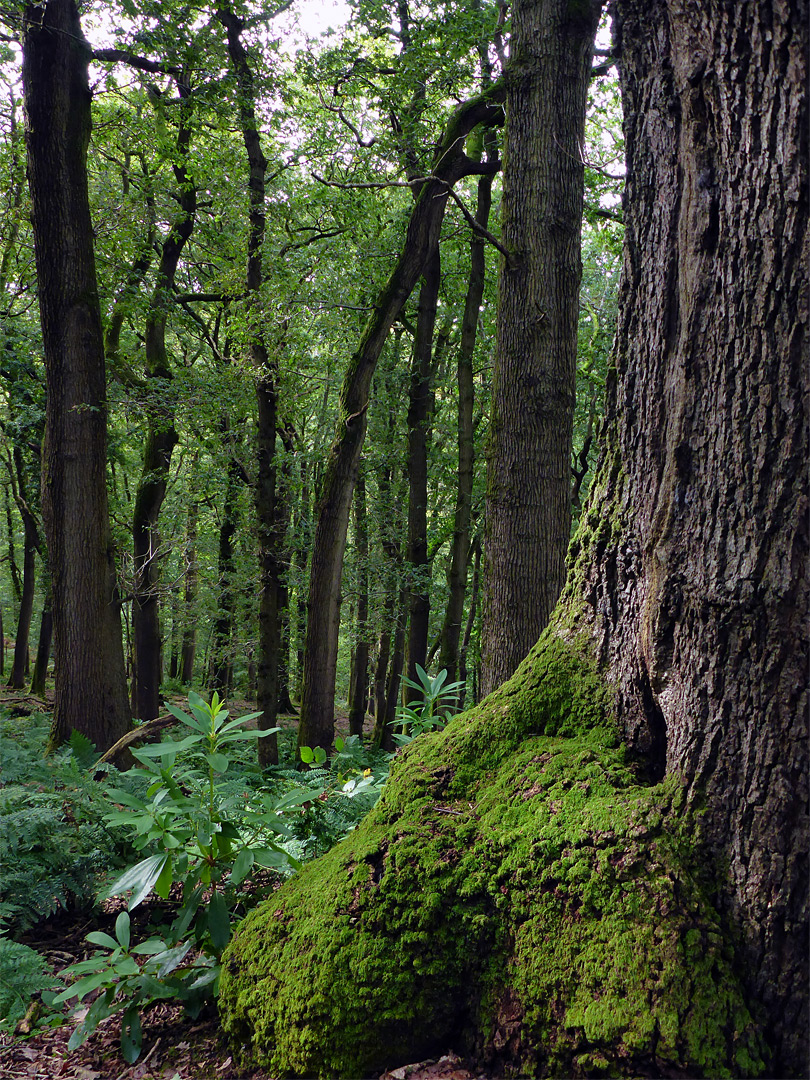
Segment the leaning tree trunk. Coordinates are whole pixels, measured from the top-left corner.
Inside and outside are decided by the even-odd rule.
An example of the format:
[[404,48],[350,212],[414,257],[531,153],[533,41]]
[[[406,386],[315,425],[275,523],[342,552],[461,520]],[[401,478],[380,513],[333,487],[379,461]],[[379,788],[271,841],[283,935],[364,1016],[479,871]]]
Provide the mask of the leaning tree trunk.
[[494,363],[487,483],[484,612],[482,634],[482,690],[485,695],[510,676],[538,638],[553,609],[565,579],[565,557],[570,535],[570,466],[575,393],[582,207],[585,107],[594,37],[602,0],[552,2],[520,5],[514,8],[504,156],[503,241],[512,254],[501,266],[497,339]]
[[23,74],[27,120],[28,163],[46,373],[47,401],[42,466],[42,503],[53,591],[56,684],[52,742],[61,743],[76,728],[105,750],[125,733],[130,723],[106,486],[106,394],[104,352],[87,187],[86,155],[91,123],[87,68],[89,53],[74,0],[51,0],[45,5],[26,8],[23,48]]
[[317,523],[313,545],[308,602],[304,680],[298,735],[300,745],[331,747],[334,733],[334,702],[341,596],[341,580],[351,502],[367,423],[368,395],[374,371],[389,332],[420,277],[426,261],[438,243],[449,188],[463,176],[495,170],[470,160],[464,152],[464,138],[479,125],[499,123],[502,86],[461,104],[450,119],[435,154],[433,174],[422,183],[412,211],[402,251],[366,325],[360,343],[347,368],[340,394],[338,431],[329,456],[317,506]]

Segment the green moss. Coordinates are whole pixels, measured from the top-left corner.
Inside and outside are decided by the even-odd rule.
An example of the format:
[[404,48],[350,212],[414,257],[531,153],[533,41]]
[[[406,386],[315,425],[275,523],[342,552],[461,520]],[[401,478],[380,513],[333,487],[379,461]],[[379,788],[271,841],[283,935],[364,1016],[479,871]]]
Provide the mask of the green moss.
[[454,1044],[476,1054],[487,1068],[521,1076],[641,1075],[665,1072],[710,1076],[757,1075],[763,1071],[763,1051],[732,969],[732,949],[708,900],[680,819],[682,794],[675,780],[654,788],[639,786],[612,728],[612,699],[575,638],[550,630],[514,678],[481,705],[436,735],[416,741],[399,757],[381,802],[362,826],[245,920],[226,956],[220,998],[223,1023],[239,1050],[281,1075],[356,1077]]

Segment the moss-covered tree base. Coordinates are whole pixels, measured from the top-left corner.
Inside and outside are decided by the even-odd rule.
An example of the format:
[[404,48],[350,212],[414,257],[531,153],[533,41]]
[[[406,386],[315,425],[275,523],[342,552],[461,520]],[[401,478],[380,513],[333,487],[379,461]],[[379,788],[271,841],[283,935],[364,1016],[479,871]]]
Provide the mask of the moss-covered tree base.
[[490,1073],[516,1076],[755,1076],[764,1072],[764,1049],[734,974],[732,946],[713,908],[706,879],[698,875],[680,788],[672,779],[655,787],[642,785],[611,730],[611,697],[578,646],[556,630],[548,632],[510,682],[437,735],[416,741],[398,759],[382,800],[362,826],[245,920],[226,955],[220,1001],[222,1020],[238,1052],[285,1076],[358,1078],[452,1045],[476,1056]]

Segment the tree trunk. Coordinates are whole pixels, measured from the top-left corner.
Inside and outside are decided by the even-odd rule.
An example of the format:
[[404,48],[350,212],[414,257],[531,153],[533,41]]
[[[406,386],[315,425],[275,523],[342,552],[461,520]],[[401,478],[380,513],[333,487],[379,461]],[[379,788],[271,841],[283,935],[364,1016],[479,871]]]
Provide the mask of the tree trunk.
[[623,1],[617,8],[628,162],[625,261],[613,377],[609,384],[607,457],[585,523],[600,539],[582,555],[581,586],[605,673],[616,690],[619,716],[629,745],[649,757],[651,773],[684,778],[689,805],[704,809],[699,832],[709,862],[724,869],[720,910],[743,934],[742,964],[749,988],[765,1009],[774,1056],[771,1075],[804,1075],[807,1064],[807,783],[808,649],[807,513],[808,135],[808,7],[803,0],[690,5]]
[[[459,710],[464,708],[467,691],[468,671],[467,657],[468,658],[473,629],[477,613],[480,590],[481,562],[481,549],[480,538],[476,536],[471,546],[471,552],[473,559],[473,572],[468,615],[459,655],[458,680],[462,684],[460,688],[457,703]],[[474,680],[472,699],[472,704],[476,704],[479,698],[477,682]]]
[[51,0],[43,7],[27,7],[23,43],[23,75],[27,121],[28,164],[47,386],[46,424],[42,458],[42,502],[53,590],[56,682],[52,743],[59,744],[76,728],[103,750],[120,738],[129,726],[119,607],[109,523],[106,482],[106,395],[104,354],[87,189],[86,155],[91,123],[87,67],[89,53],[74,0]]
[[[250,332],[249,351],[255,372],[258,422],[257,476],[255,497],[258,523],[260,585],[257,678],[257,706],[261,713],[258,723],[261,729],[275,727],[277,714],[280,635],[278,605],[281,568],[281,541],[277,522],[275,448],[277,432],[277,364],[268,351],[256,306],[259,302],[263,279],[263,248],[266,224],[265,207],[267,161],[263,153],[256,116],[253,74],[241,36],[244,24],[227,4],[217,10],[217,16],[226,31],[229,59],[237,81],[240,125],[249,166],[249,227],[246,280]],[[258,753],[260,765],[278,764],[277,735],[271,735],[259,740]]]
[[602,1],[547,0],[514,6],[508,85],[504,183],[502,200],[503,242],[513,255],[501,265],[497,340],[494,364],[487,482],[484,613],[482,635],[482,691],[486,695],[513,673],[547,623],[565,579],[565,556],[570,536],[570,467],[575,396],[583,179],[582,147],[591,56]]
[[[430,569],[427,542],[428,462],[428,428],[431,410],[431,382],[434,334],[441,279],[441,260],[438,246],[426,261],[419,296],[416,331],[413,350],[407,419],[408,439],[408,523],[406,559],[410,577],[408,591],[409,623],[407,649],[407,675],[410,680],[418,683],[417,666],[425,667],[428,641],[430,610]],[[409,699],[420,692],[408,687],[407,695]]]
[[[485,282],[485,254],[483,237],[473,233],[470,240],[470,267],[457,364],[458,396],[458,460],[456,500],[450,561],[447,573],[448,597],[442,628],[439,667],[448,671],[448,683],[454,682],[459,671],[459,651],[470,551],[470,533],[474,471],[474,397],[473,358]],[[475,219],[484,229],[488,226],[491,203],[492,176],[479,177]]]
[[299,745],[331,747],[334,733],[334,702],[341,591],[341,579],[350,508],[365,431],[369,389],[376,364],[392,326],[416,284],[426,262],[437,245],[449,188],[464,175],[489,170],[467,158],[463,151],[464,139],[480,123],[496,124],[500,119],[500,88],[460,105],[451,119],[435,154],[433,175],[423,183],[414,206],[400,257],[367,322],[359,347],[351,359],[341,389],[338,431],[328,459],[317,508],[317,522],[313,545],[308,602],[304,684],[299,725]]
[[24,551],[22,593],[17,624],[13,662],[8,686],[18,690],[23,689],[25,682],[31,621],[34,603],[36,555],[38,540],[35,527],[28,517],[24,515]]
[[134,650],[133,711],[142,721],[158,717],[160,705],[161,644],[158,590],[161,554],[157,524],[166,492],[172,453],[178,437],[174,424],[174,408],[171,395],[172,370],[168,358],[165,339],[172,291],[181,254],[194,228],[197,203],[196,190],[186,165],[192,134],[190,123],[192,105],[191,90],[184,78],[178,78],[177,83],[181,103],[180,120],[176,141],[177,159],[173,166],[177,187],[177,199],[180,209],[162,246],[160,263],[146,321],[145,338],[146,372],[148,385],[147,426],[142,473],[136,496],[133,518],[134,579],[132,613]]
[[181,682],[185,685],[192,683],[196,648],[197,633],[195,608],[198,582],[198,571],[196,545],[199,508],[198,502],[193,496],[188,509],[186,539],[186,566],[184,588],[183,636],[181,650]]
[[[413,744],[392,770],[381,803],[335,854],[306,869],[243,923],[224,961],[219,1006],[223,1025],[241,1042],[270,1048],[273,1070],[320,1076],[365,1074],[426,1049],[425,1024],[442,1047],[455,1037],[484,1060],[487,1075],[807,1076],[808,764],[807,296],[808,10],[803,0],[743,0],[739,3],[617,0],[627,159],[625,264],[601,461],[571,554],[568,584],[549,628],[509,682],[442,732]],[[351,971],[352,1008],[341,972]],[[370,1001],[376,1024],[366,1035]]]
[[369,636],[368,608],[369,604],[368,539],[366,516],[366,500],[365,481],[362,471],[358,476],[354,500],[354,515],[355,543],[358,563],[357,580],[357,604],[356,643],[354,653],[353,675],[350,690],[349,713],[349,733],[362,737],[368,700]]
[[35,696],[45,699],[47,673],[51,652],[53,628],[52,605],[51,591],[49,586],[45,598],[41,618],[36,657],[31,682],[30,693]]
[[211,689],[219,692],[221,698],[227,698],[231,690],[233,667],[232,641],[235,614],[234,565],[234,538],[237,530],[238,496],[241,479],[240,467],[234,455],[235,449],[233,434],[228,429],[228,422],[226,417],[223,422],[225,431],[223,440],[230,456],[227,467],[226,486],[218,537],[218,597],[217,610],[213,625],[211,658]]

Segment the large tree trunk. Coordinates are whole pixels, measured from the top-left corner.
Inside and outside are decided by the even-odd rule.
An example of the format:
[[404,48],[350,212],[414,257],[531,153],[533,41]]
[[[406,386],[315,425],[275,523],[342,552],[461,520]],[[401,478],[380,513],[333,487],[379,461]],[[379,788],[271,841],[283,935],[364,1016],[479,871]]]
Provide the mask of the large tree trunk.
[[379,805],[354,833],[245,920],[224,960],[219,1005],[224,1024],[243,1046],[264,1047],[272,1068],[311,1076],[358,1075],[415,1057],[453,1039],[482,1058],[487,1075],[771,1077],[807,1076],[808,764],[807,296],[808,226],[807,4],[796,0],[683,5],[679,0],[619,0],[616,5],[628,162],[625,259],[615,357],[600,464],[570,557],[568,583],[548,629],[511,679],[443,732],[413,743],[396,762]]
[[104,353],[87,189],[86,154],[90,131],[90,93],[87,75],[88,50],[73,0],[51,0],[45,6],[26,9],[23,60],[29,173],[47,385],[46,427],[42,458],[42,502],[53,589],[56,681],[52,742],[60,743],[76,728],[105,750],[126,732],[130,720],[125,681],[120,617],[108,513],[106,481],[106,395]]
[[570,467],[575,393],[579,287],[581,275],[580,242],[583,199],[583,147],[586,99],[593,43],[602,0],[515,4],[509,71],[502,216],[503,242],[512,254],[501,266],[487,477],[484,613],[482,633],[482,690],[485,695],[511,675],[548,621],[565,579],[565,556],[570,536]]
[[334,733],[334,700],[341,594],[341,579],[351,501],[367,422],[368,395],[374,370],[390,330],[418,281],[427,260],[438,243],[449,188],[463,176],[492,170],[473,162],[463,151],[464,139],[479,123],[494,124],[500,120],[501,88],[464,103],[455,111],[436,150],[433,175],[422,183],[410,219],[401,255],[369,318],[360,343],[350,362],[341,388],[338,431],[330,453],[320,493],[310,575],[304,681],[299,727],[299,745],[331,747]]
[[705,808],[700,831],[708,856],[727,869],[720,898],[725,917],[741,929],[747,983],[764,1007],[775,1057],[772,1075],[801,1074],[807,1063],[807,798],[808,632],[807,531],[808,115],[807,104],[808,8],[804,0],[688,5],[624,1],[617,9],[628,160],[625,263],[615,355],[616,374],[609,387],[609,460],[585,527],[604,537],[582,566],[581,586],[606,675],[616,687],[618,711],[628,744],[649,756],[652,773],[683,777],[690,804]]

